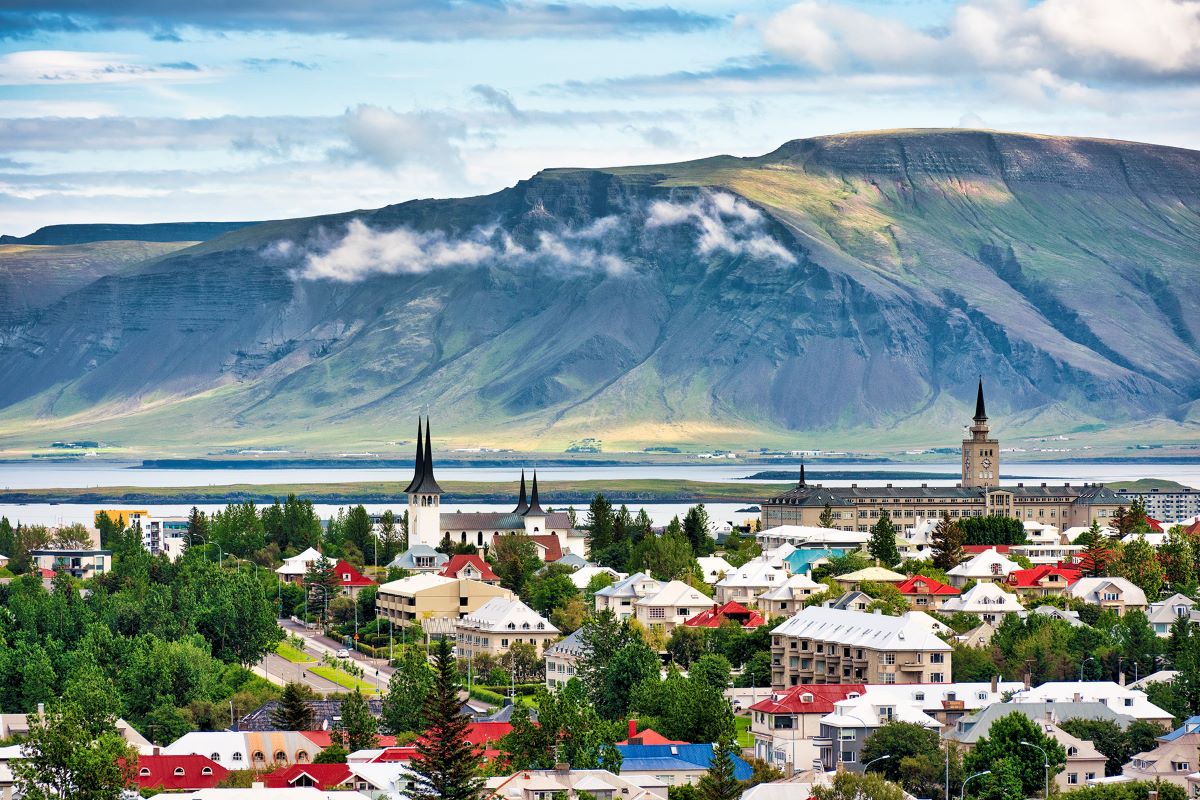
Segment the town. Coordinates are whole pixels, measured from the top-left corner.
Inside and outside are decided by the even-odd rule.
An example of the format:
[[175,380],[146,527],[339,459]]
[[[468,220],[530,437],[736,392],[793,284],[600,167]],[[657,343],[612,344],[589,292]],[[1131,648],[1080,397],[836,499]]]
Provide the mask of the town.
[[478,800],[852,800],[1012,800],[1056,794],[1085,800],[1180,800],[1200,796],[1200,518],[1155,519],[1144,496],[1098,485],[1001,485],[999,441],[991,436],[981,380],[956,486],[824,486],[806,480],[763,502],[757,520],[718,531],[701,504],[663,526],[598,494],[587,509],[555,509],[539,491],[537,472],[521,473],[511,512],[443,511],[430,421],[419,422],[414,472],[400,511],[371,516],[360,505],[324,522],[303,497],[164,518],[143,509],[96,509],[94,526],[43,527],[0,520],[0,677],[0,798],[140,796]]

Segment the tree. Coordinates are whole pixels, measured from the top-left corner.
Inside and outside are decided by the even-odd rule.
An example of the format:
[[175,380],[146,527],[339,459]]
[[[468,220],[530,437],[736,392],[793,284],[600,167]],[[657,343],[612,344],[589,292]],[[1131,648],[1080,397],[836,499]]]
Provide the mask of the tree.
[[578,596],[579,591],[569,577],[574,570],[566,565],[556,564],[549,564],[535,577],[529,583],[527,591],[530,605],[542,615],[549,615],[553,609],[563,606],[570,599]]
[[533,575],[541,566],[536,546],[531,538],[524,534],[507,534],[496,537],[489,553],[489,560],[503,587],[525,597],[526,587]]
[[1073,736],[1093,743],[1098,751],[1106,757],[1105,775],[1110,776],[1121,775],[1123,767],[1133,755],[1155,747],[1155,737],[1164,733],[1157,725],[1139,720],[1132,722],[1125,731],[1112,720],[1074,718],[1062,721],[1059,727]]
[[479,800],[484,781],[479,777],[481,757],[474,745],[467,741],[469,717],[462,714],[457,671],[449,639],[439,638],[434,649],[433,660],[434,681],[423,711],[426,727],[424,734],[417,740],[415,756],[411,763],[416,785],[409,795],[416,800]]
[[1175,525],[1169,529],[1166,539],[1159,547],[1157,553],[1163,568],[1165,579],[1175,591],[1193,589],[1196,585],[1196,573],[1195,569],[1196,553],[1192,540],[1184,531],[1183,526]]
[[357,686],[353,692],[345,696],[340,705],[340,719],[336,727],[348,751],[352,752],[374,748],[378,742],[378,724]]
[[1027,540],[1023,524],[1020,520],[1012,517],[996,515],[961,518],[958,523],[963,535],[963,545],[1016,545],[1025,544]]
[[271,715],[271,723],[277,730],[292,731],[306,731],[314,729],[314,714],[309,702],[313,697],[313,692],[302,684],[295,682],[290,682],[285,685],[278,705]]
[[638,636],[614,653],[610,661],[605,666],[601,691],[596,706],[601,715],[608,719],[616,719],[624,715],[629,707],[633,689],[649,677],[657,678],[661,663],[657,655]]
[[1111,517],[1112,523],[1120,537],[1133,532],[1134,521],[1132,515],[1129,514],[1126,508],[1123,505],[1118,507]]
[[735,766],[734,757],[736,748],[734,738],[731,734],[727,734],[720,740],[704,775],[699,779],[698,787],[701,800],[739,800],[744,790],[742,783],[735,777]]
[[904,800],[904,792],[902,788],[875,773],[862,774],[847,772],[836,773],[828,786],[813,785],[812,793],[816,800]]
[[319,618],[323,624],[327,622],[326,618],[329,606],[337,595],[338,587],[338,579],[334,572],[334,562],[322,554],[319,558],[311,563],[306,571],[304,583],[307,590],[308,602],[308,613]]
[[904,759],[917,757],[923,754],[939,750],[939,738],[937,733],[915,723],[892,721],[879,728],[864,741],[859,760],[865,764],[886,755],[887,759],[879,761],[875,769],[889,780],[900,782],[904,771],[902,763]]
[[527,683],[535,680],[539,681],[544,680],[544,672],[545,662],[543,658],[539,657],[536,645],[526,642],[514,641],[501,659],[502,666],[510,672],[516,682]]
[[370,518],[364,506],[360,504],[351,508],[347,515],[343,534],[346,541],[354,545],[364,557],[374,556],[375,539]]
[[690,545],[694,556],[709,555],[715,551],[715,542],[710,533],[710,521],[706,510],[703,504],[699,504],[690,508],[685,515],[683,523],[683,532]]
[[[102,696],[86,689],[65,697],[51,707],[43,717],[30,716],[29,733],[21,746],[22,758],[11,761],[16,791],[25,800],[119,800],[132,779],[137,757],[136,751],[129,747],[116,727],[116,715],[112,701],[104,702]],[[84,695],[90,696],[86,704],[78,700]]]
[[[1014,777],[1017,783],[1017,799],[1043,793],[1045,784],[1042,753],[1032,747],[1021,745],[1025,741],[1045,751],[1051,778],[1066,764],[1066,752],[1058,742],[1045,734],[1037,724],[1020,712],[1012,712],[994,721],[985,736],[980,738],[964,760],[965,769],[970,773],[991,769],[993,774],[984,779],[978,796],[1001,800],[1013,800],[1011,783]],[[998,762],[1009,761],[1007,766],[998,769]]]
[[[550,622],[564,634],[572,633],[581,627],[590,614],[591,606],[582,597],[575,596],[568,599],[562,606],[552,609],[549,618]],[[589,583],[589,590],[593,589],[591,585],[601,578],[607,578],[611,584],[611,577],[604,574],[597,574]]]
[[689,673],[690,678],[701,682],[719,691],[723,692],[731,686],[731,667],[729,662],[724,656],[708,652],[695,661]]
[[1093,520],[1090,527],[1076,538],[1075,544],[1083,544],[1084,549],[1079,556],[1079,563],[1081,567],[1089,576],[1094,577],[1106,574],[1108,565],[1113,557],[1113,552],[1101,530],[1097,521]]
[[596,494],[590,503],[585,522],[585,527],[588,532],[588,550],[590,557],[595,558],[614,543],[614,518],[611,503],[601,494]]
[[423,715],[426,701],[433,687],[434,675],[423,649],[416,646],[407,645],[402,647],[394,660],[395,670],[389,680],[388,691],[383,700],[382,711],[382,721],[384,729],[393,735],[424,730],[425,726]]
[[387,565],[401,552],[401,532],[398,526],[394,513],[389,509],[383,512],[380,519],[379,546],[379,563]]
[[830,503],[826,503],[819,517],[819,526],[823,528],[834,528],[834,519],[832,509]]
[[679,625],[674,628],[665,648],[672,660],[682,668],[687,669],[691,664],[702,656],[705,651],[706,639],[706,629]]
[[962,533],[958,523],[952,520],[948,512],[943,512],[943,516],[936,527],[931,538],[932,559],[933,565],[939,569],[947,571],[958,565],[963,560]]
[[1144,535],[1138,534],[1134,539],[1124,544],[1117,558],[1110,566],[1110,574],[1126,578],[1137,586],[1141,588],[1150,602],[1157,600],[1161,592],[1164,577],[1162,565],[1156,556],[1153,546],[1148,543]]
[[900,561],[896,540],[896,530],[888,511],[882,510],[878,520],[871,528],[871,537],[868,544],[868,553],[882,565],[887,566],[894,565]]
[[733,732],[734,724],[732,710],[722,691],[715,688],[699,676],[685,677],[672,666],[663,680],[656,674],[645,678],[632,692],[631,707],[637,711],[640,719],[668,738],[684,740],[694,739],[699,742],[720,742],[722,737]]
[[635,547],[629,565],[631,570],[646,571],[658,580],[678,580],[697,569],[692,547],[683,533],[679,518],[675,517],[661,536],[648,536]]
[[346,763],[350,751],[349,751],[338,741],[332,740],[330,744],[321,750],[313,759],[313,763],[320,764]]
[[540,686],[534,698],[538,709],[538,722],[531,721],[526,705],[521,704],[514,708],[512,720],[513,730],[505,737],[502,749],[509,754],[509,769],[549,769],[556,763],[567,763],[574,769],[606,769],[619,773],[622,758],[614,743],[623,733],[621,721],[604,721],[589,701],[586,690],[577,679],[571,679],[557,691],[551,692]]

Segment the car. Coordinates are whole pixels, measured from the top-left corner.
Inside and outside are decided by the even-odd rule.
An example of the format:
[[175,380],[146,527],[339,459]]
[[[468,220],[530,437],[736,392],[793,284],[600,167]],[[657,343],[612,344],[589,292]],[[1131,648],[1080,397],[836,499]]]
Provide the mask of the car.
[[348,649],[342,648],[336,651],[336,657],[341,658],[349,658],[349,654]]

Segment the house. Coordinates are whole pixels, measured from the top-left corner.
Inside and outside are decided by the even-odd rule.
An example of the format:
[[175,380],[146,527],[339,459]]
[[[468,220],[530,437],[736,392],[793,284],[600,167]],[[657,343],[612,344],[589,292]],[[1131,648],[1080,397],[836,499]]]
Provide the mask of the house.
[[1007,614],[1023,612],[1024,608],[1013,593],[1006,591],[994,583],[978,583],[960,596],[949,599],[942,606],[942,612],[948,614],[959,612],[975,614],[985,622],[998,625]]
[[614,583],[623,579],[627,576],[608,567],[588,565],[577,569],[568,576],[574,586],[581,591],[586,590],[593,579],[598,575],[605,575]]
[[1177,593],[1168,598],[1149,604],[1147,618],[1157,635],[1161,637],[1169,637],[1173,624],[1180,619],[1185,619],[1194,625],[1200,624],[1200,611],[1195,608],[1196,602],[1187,596]]
[[427,621],[437,619],[454,620],[477,610],[492,599],[499,598],[510,599],[515,596],[510,590],[480,581],[450,578],[435,574],[423,573],[383,584],[378,589],[376,599],[377,612],[379,616],[403,625],[415,621],[423,624]]
[[996,626],[987,622],[981,622],[979,625],[962,634],[955,637],[956,641],[960,644],[967,647],[984,647],[989,645],[997,630]]
[[765,619],[758,612],[750,610],[738,603],[732,601],[721,605],[716,604],[684,622],[684,626],[715,628],[727,623],[734,623],[746,629],[756,628],[765,623]]
[[1181,726],[1157,739],[1159,744],[1152,750],[1137,754],[1123,768],[1122,775],[1129,780],[1152,781],[1162,781],[1174,784],[1188,790],[1188,776],[1197,771],[1197,760],[1200,756],[1200,715],[1186,719]]
[[297,764],[279,769],[264,776],[263,781],[266,788],[286,788],[311,787],[324,790],[345,789],[351,788],[352,773],[350,767],[344,763],[332,764]]
[[153,755],[139,755],[134,775],[137,786],[141,789],[157,789],[163,791],[191,790],[214,787],[228,777],[230,771],[207,757],[199,754],[173,755],[151,754]]
[[1067,588],[1066,595],[1103,608],[1115,611],[1118,616],[1123,616],[1126,610],[1136,610],[1145,611],[1148,606],[1146,596],[1141,589],[1127,579],[1118,577],[1090,577],[1081,579]]
[[981,738],[987,737],[990,728],[998,719],[1013,713],[1023,714],[1037,724],[1044,734],[1062,745],[1066,753],[1066,766],[1052,777],[1060,791],[1070,791],[1104,776],[1106,757],[1089,741],[1079,739],[1060,728],[1058,723],[1071,718],[1106,719],[1110,717],[1096,714],[1106,709],[1085,708],[1090,704],[1032,703],[1014,701],[1009,703],[997,703],[959,721],[953,730],[944,735],[945,739],[955,742],[969,752]]
[[960,595],[960,590],[936,580],[920,575],[913,575],[897,585],[897,589],[913,610],[928,611],[939,611],[947,600]]
[[1053,566],[1072,563],[1085,546],[1073,544],[1055,526],[1030,520],[1023,522],[1027,540],[1025,544],[1011,546],[1009,552],[1014,556],[1022,556],[1028,559],[1035,567],[1044,565]]
[[402,569],[412,573],[435,572],[440,572],[448,562],[450,557],[425,544],[417,544],[395,557],[387,566],[391,568]]
[[910,616],[913,612],[900,617],[821,607],[808,607],[772,630],[772,686],[779,689],[800,684],[857,682],[894,683],[941,683],[949,681],[952,647],[935,635],[926,622]]
[[595,607],[598,612],[609,610],[620,620],[635,615],[637,601],[661,590],[665,584],[652,578],[644,572],[637,572],[618,582],[597,591],[594,597]]
[[[717,744],[659,744],[655,745],[619,744],[615,746],[622,756],[620,775],[626,778],[653,778],[672,786],[688,784],[695,785],[707,771],[716,749]],[[746,780],[752,775],[752,767],[738,755],[734,755],[734,777],[738,780]]]
[[[156,752],[155,746],[127,722],[123,719],[118,718],[115,723],[115,727],[128,745],[142,755],[149,755]],[[0,740],[24,736],[29,733],[29,715],[23,714],[0,714]],[[42,713],[42,707],[39,703],[38,713]]]
[[352,775],[348,782],[351,788],[378,800],[404,800],[413,796],[413,792],[419,783],[417,777],[409,767],[401,763],[354,763],[348,762],[347,765]]
[[301,732],[289,731],[193,731],[184,735],[161,750],[164,755],[183,755],[194,754],[205,755],[214,762],[231,770],[252,769],[262,770],[275,766],[310,763],[322,747]]
[[781,586],[763,593],[759,597],[759,609],[765,618],[777,616],[789,616],[801,609],[806,598],[825,593],[829,586],[814,581],[805,574],[793,574]]
[[734,571],[734,567],[727,562],[723,557],[717,556],[701,556],[696,559],[701,571],[702,577],[705,582],[711,585],[715,584],[719,581],[726,575]]
[[35,567],[56,572],[64,572],[76,578],[85,579],[112,571],[112,551],[97,549],[40,549],[29,551],[30,559]]
[[501,656],[509,652],[511,646],[517,643],[527,643],[534,646],[540,654],[560,635],[558,629],[542,616],[518,599],[497,597],[490,600],[476,610],[461,617],[456,624],[456,639],[455,654],[458,659],[482,655]]
[[208,788],[181,794],[171,794],[171,800],[373,800],[366,795],[355,791],[333,790],[325,790],[309,787],[268,788],[261,782],[253,782],[249,788]]
[[1066,681],[1044,683],[1036,687],[1022,690],[1013,695],[1013,702],[1097,703],[1105,706],[1122,715],[1168,727],[1174,723],[1171,714],[1151,702],[1144,691],[1127,687],[1111,681]]
[[1022,619],[1026,618],[1030,614],[1036,614],[1065,622],[1072,627],[1084,627],[1085,625],[1080,618],[1079,612],[1071,610],[1063,609],[1054,606],[1044,605],[1030,610],[1018,613]]
[[656,592],[635,602],[635,613],[637,621],[648,628],[652,626],[660,626],[668,633],[695,615],[699,610],[707,608],[712,604],[712,599],[686,583],[674,580],[665,584]]
[[299,585],[303,583],[306,574],[310,567],[322,557],[321,553],[312,547],[308,547],[300,553],[292,557],[284,559],[284,564],[275,570],[282,581]]
[[996,547],[991,546],[966,561],[954,567],[947,572],[951,585],[960,588],[973,579],[978,583],[1002,582],[1015,570],[1021,569],[1020,565],[1001,554]]
[[521,770],[509,776],[487,778],[482,796],[487,800],[577,800],[585,794],[600,800],[667,800],[668,783],[653,776],[639,774],[635,776],[617,775],[607,770],[562,768],[547,770]]
[[863,583],[876,583],[898,585],[908,580],[907,576],[883,567],[873,566],[834,577],[835,581],[848,590],[859,589]]
[[577,630],[568,636],[546,648],[544,652],[546,681],[547,688],[553,690],[561,687],[574,677],[579,661],[587,652],[580,639],[581,631]]
[[837,549],[841,555],[846,552],[865,549],[870,537],[869,530],[855,531],[809,525],[784,524],[766,527],[754,535],[764,552],[784,544],[788,544],[799,549],[819,548],[824,549]]
[[875,601],[875,599],[861,591],[854,590],[846,593],[832,600],[829,600],[823,603],[823,607],[832,608],[842,610],[849,610],[861,612],[867,612]]
[[794,548],[791,553],[782,559],[784,568],[794,575],[805,575],[811,577],[812,571],[831,562],[833,558],[841,556],[856,548]]
[[755,606],[760,595],[781,585],[787,580],[787,574],[783,569],[773,566],[767,560],[754,559],[728,574],[714,585],[714,598],[717,603],[738,602],[748,606]]
[[650,728],[646,728],[640,731],[638,729],[638,721],[631,718],[628,723],[627,739],[616,743],[620,745],[676,745],[691,744],[687,742],[669,739]]
[[358,593],[368,587],[373,587],[378,585],[375,581],[365,576],[345,560],[340,560],[334,565],[333,573],[342,594],[353,598],[357,598]]
[[846,699],[852,695],[861,696],[866,690],[865,683],[830,684],[806,684],[790,687],[750,706],[754,755],[788,774],[794,769],[808,769],[820,763],[820,749],[816,740],[820,737],[820,719],[833,712],[835,702]]
[[570,567],[577,570],[594,565],[582,556],[576,553],[568,552],[555,562],[557,564]]
[[1031,569],[1019,569],[1011,572],[1005,582],[1022,600],[1032,597],[1059,596],[1065,592],[1069,586],[1082,578],[1082,571],[1076,568],[1047,565],[1042,565]]
[[459,579],[465,579],[498,585],[500,580],[486,561],[477,554],[459,554],[450,558],[443,568],[438,574],[444,577]]

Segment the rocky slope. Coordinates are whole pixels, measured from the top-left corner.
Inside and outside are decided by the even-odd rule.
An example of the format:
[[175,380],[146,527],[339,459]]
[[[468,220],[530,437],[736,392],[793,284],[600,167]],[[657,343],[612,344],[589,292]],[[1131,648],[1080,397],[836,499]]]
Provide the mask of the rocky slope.
[[613,445],[831,442],[854,436],[932,444],[955,440],[980,372],[989,383],[989,410],[1013,432],[1069,431],[1164,419],[1187,427],[1200,384],[1200,152],[1130,143],[964,131],[900,131],[794,140],[769,155],[606,170],[548,170],[495,195],[457,200],[414,201],[367,212],[255,225],[97,279],[54,302],[10,316],[0,330],[0,441],[35,440],[49,433],[145,443],[266,443],[382,449],[409,429],[418,410],[434,413],[440,434],[464,441],[486,430],[488,441],[554,447],[590,435]]

